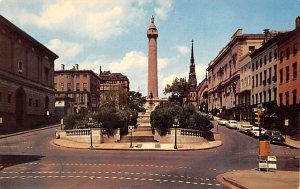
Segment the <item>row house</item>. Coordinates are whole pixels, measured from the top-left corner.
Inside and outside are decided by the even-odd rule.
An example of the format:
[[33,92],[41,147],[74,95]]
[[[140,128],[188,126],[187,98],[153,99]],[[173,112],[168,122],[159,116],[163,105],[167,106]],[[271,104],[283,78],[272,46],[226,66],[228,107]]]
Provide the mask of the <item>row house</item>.
[[54,78],[54,82],[55,94],[57,98],[57,101],[61,101],[61,97],[68,97],[74,100],[74,112],[85,115],[92,111],[96,111],[99,106],[100,88],[100,79],[99,75],[95,73],[91,70],[80,70],[77,63],[72,69],[66,70],[63,63],[60,70],[55,71]]
[[300,15],[296,19],[295,29],[289,32],[286,32],[285,34],[278,43],[279,60],[277,74],[279,78],[278,85],[278,93],[277,104],[280,108],[278,114],[281,125],[285,125],[284,120],[288,119],[288,127],[282,130],[286,130],[290,132],[299,132],[300,128],[300,78],[300,55],[299,51],[300,41]]
[[[264,43],[262,47],[253,52],[250,56],[251,58],[251,68],[252,72],[251,79],[252,84],[251,87],[251,109],[254,108],[263,107],[265,110],[265,114],[268,119],[265,119],[265,123],[268,122],[268,124],[264,124],[274,128],[275,122],[269,122],[269,117],[273,117],[275,120],[275,114],[277,110],[277,105],[278,87],[277,83],[278,83],[277,79],[278,61],[279,57],[278,56],[278,42],[285,33],[278,33],[276,36]],[[254,118],[252,114],[251,119],[253,123]]]
[[54,104],[55,100],[53,82],[54,62],[58,57],[57,55],[28,34],[0,15],[0,131],[23,130],[38,125],[47,124],[54,115],[55,111]]
[[238,29],[233,35],[229,43],[222,49],[214,60],[210,62],[207,69],[208,75],[208,111],[215,115],[219,115],[228,119],[237,119],[241,116],[239,114],[240,112],[237,105],[238,103],[238,98],[240,91],[240,59],[244,56],[250,51],[252,51],[260,47],[265,38],[265,34],[243,34],[243,29]]

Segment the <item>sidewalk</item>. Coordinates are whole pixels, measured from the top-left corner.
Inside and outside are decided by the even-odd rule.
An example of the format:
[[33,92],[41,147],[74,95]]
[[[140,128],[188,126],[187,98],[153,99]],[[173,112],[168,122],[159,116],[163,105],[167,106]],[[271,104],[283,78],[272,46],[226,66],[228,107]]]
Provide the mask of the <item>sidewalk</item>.
[[265,189],[299,189],[299,172],[289,171],[280,171],[264,172],[260,172],[256,170],[241,170],[239,171],[233,171],[222,174],[217,176],[217,180],[223,184],[230,187],[231,188],[254,189],[260,189],[258,188]]
[[[93,150],[138,150],[143,151],[141,150],[152,151],[174,151],[174,144],[168,144],[152,143],[149,142],[145,143],[133,143],[133,148],[130,148],[130,143],[111,143],[93,144]],[[184,144],[179,144],[177,145],[178,149],[176,150],[198,150],[209,149],[218,147],[222,145],[222,141],[213,141],[209,142],[202,143]],[[54,139],[50,142],[54,145],[68,148],[83,149],[90,149],[90,143],[77,142],[65,139]]]
[[300,141],[292,140],[290,136],[287,135],[286,138],[285,143],[284,141],[285,145],[295,148],[300,149]]

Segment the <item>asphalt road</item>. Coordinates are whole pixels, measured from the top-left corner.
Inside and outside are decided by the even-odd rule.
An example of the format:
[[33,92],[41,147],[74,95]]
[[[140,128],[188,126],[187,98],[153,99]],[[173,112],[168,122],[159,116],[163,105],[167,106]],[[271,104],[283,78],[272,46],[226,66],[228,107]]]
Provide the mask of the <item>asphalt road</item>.
[[[219,126],[219,131],[222,137],[223,146],[214,149],[193,151],[140,151],[84,150],[70,149],[53,146],[49,143],[54,136],[54,128],[39,131],[11,137],[0,139],[0,188],[26,188],[30,189],[41,188],[60,188],[64,189],[71,188],[102,188],[106,189],[113,188],[164,188],[226,188],[216,181],[216,176],[222,173],[233,170],[253,169],[257,167],[258,144],[258,140],[232,130]],[[290,148],[285,146],[271,145],[271,154],[277,156],[277,165],[279,170],[299,170],[299,150]]]

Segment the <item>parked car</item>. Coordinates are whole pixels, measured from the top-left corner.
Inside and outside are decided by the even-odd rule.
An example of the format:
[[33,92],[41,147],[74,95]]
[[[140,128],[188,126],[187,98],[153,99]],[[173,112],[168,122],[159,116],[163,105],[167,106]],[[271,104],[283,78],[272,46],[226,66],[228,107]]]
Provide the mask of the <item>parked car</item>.
[[237,129],[238,123],[238,122],[234,120],[230,120],[225,124],[227,128],[236,129]]
[[228,121],[224,119],[219,119],[218,122],[219,125],[225,126]]
[[284,139],[280,132],[275,130],[266,130],[262,136],[266,139],[270,140],[271,143],[283,144],[284,140]]
[[[259,136],[259,127],[254,126],[249,130],[248,129],[247,133],[250,137],[251,136],[255,138],[258,138]],[[261,134],[264,134],[265,131],[262,127],[261,130]]]
[[250,125],[240,125],[242,126],[238,127],[238,131],[242,133],[247,134],[248,130],[249,130],[254,126],[252,125],[248,124]]

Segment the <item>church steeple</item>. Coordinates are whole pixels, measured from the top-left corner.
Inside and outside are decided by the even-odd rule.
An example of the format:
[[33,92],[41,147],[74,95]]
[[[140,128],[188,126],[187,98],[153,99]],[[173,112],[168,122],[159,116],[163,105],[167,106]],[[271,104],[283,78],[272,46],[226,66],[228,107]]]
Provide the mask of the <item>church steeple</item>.
[[194,42],[192,39],[191,43],[192,42],[191,52],[190,65],[189,79],[188,81],[191,88],[195,89],[197,85],[197,81],[195,69],[195,62],[194,57],[193,42]]
[[194,57],[193,44],[193,40],[190,42],[192,42],[191,55],[190,63],[193,64],[194,64]]

